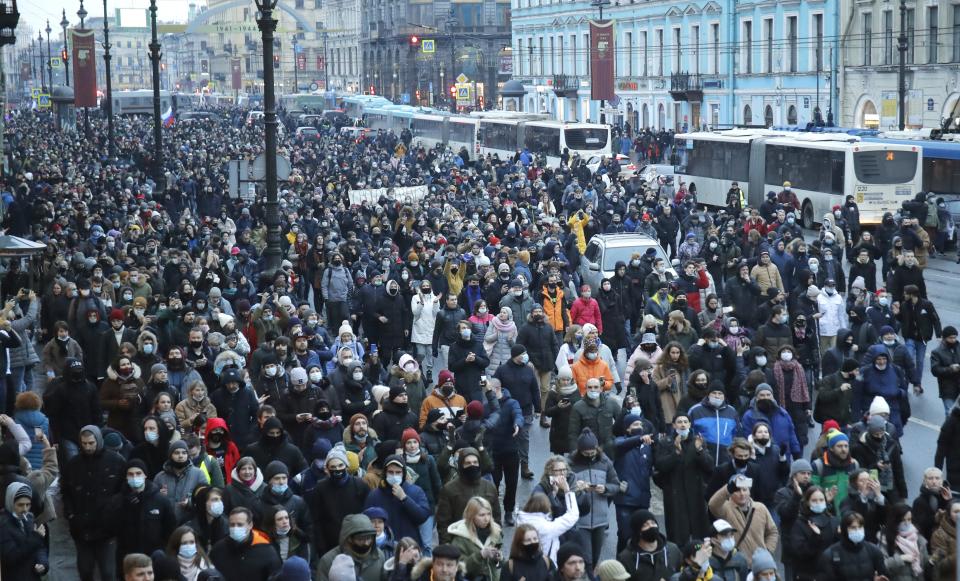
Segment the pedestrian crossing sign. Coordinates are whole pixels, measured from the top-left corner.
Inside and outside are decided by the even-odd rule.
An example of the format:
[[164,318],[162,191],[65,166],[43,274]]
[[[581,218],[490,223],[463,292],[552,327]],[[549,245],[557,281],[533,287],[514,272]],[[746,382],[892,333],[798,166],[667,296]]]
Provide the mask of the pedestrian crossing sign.
[[435,40],[431,39],[423,39],[421,42],[421,48],[422,52],[426,54],[430,54],[435,53]]
[[42,93],[37,96],[37,103],[39,108],[50,108],[51,104],[50,95],[48,94]]
[[457,100],[470,100],[470,87],[469,86],[465,87],[457,87]]

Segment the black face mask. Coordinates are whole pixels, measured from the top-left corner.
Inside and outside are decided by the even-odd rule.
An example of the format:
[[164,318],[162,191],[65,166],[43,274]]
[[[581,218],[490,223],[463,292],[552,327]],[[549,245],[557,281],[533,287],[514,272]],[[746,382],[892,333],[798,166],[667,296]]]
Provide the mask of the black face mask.
[[540,552],[540,543],[532,543],[528,544],[522,545],[522,549],[524,553],[527,557],[532,558],[536,557]]
[[776,410],[777,405],[774,400],[765,399],[761,399],[756,401],[757,409],[764,413],[771,413]]
[[190,344],[191,348],[198,349],[202,347],[203,343],[202,339],[201,341],[190,341]]
[[68,379],[73,382],[81,382],[84,378],[84,374],[83,370],[70,370],[68,373]]
[[351,541],[350,545],[353,552],[359,555],[365,555],[369,553],[373,546],[372,544],[366,544],[362,545]]
[[467,482],[476,482],[480,479],[481,475],[481,470],[479,466],[469,466],[461,469],[461,474]]
[[734,464],[737,468],[742,469],[747,467],[749,463],[749,459],[738,459],[734,458],[733,461]]
[[347,475],[346,470],[342,469],[340,470],[331,470],[329,474],[332,480],[337,481],[341,481],[345,479]]
[[640,539],[648,543],[657,541],[659,538],[659,531],[658,527],[654,526],[644,530],[640,532]]
[[326,411],[321,411],[317,413],[317,417],[321,420],[325,420],[323,421],[329,420],[332,416],[332,412],[328,410],[324,410]]
[[188,466],[191,462],[189,460],[181,462],[178,462],[171,459],[170,462],[173,467],[179,470],[184,468]]

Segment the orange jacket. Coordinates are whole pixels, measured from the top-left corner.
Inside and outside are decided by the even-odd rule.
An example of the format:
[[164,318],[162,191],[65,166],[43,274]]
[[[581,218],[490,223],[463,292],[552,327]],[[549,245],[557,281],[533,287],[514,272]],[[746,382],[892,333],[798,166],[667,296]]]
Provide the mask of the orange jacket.
[[542,304],[547,322],[552,326],[554,330],[561,333],[565,332],[570,323],[570,317],[569,312],[565,305],[563,289],[558,288],[555,297],[550,296],[546,287],[541,290],[542,298]]
[[599,356],[594,360],[587,359],[585,352],[571,367],[574,379],[579,389],[581,396],[585,395],[587,381],[592,378],[604,378],[604,387],[605,391],[609,391],[614,384],[613,377],[608,365]]

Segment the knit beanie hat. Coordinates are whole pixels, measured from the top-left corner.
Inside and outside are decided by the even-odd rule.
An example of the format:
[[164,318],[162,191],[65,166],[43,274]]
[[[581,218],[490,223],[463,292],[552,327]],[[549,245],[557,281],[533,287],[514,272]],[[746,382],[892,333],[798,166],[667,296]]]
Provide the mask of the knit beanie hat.
[[849,442],[849,437],[842,432],[838,431],[832,431],[828,433],[827,444],[828,448],[832,448],[836,445],[841,442]]
[[577,441],[577,450],[582,451],[592,449],[596,449],[599,445],[598,439],[589,428],[584,428]]
[[812,467],[811,463],[807,460],[803,458],[798,458],[792,462],[790,468],[789,477],[791,478],[798,473],[803,472],[812,472]]
[[891,412],[890,407],[886,400],[881,396],[875,396],[870,406],[868,411],[869,415],[886,414],[890,414]]
[[762,572],[777,569],[776,563],[770,552],[763,548],[759,548],[754,551],[752,561],[752,565],[751,569],[754,576],[759,576]]

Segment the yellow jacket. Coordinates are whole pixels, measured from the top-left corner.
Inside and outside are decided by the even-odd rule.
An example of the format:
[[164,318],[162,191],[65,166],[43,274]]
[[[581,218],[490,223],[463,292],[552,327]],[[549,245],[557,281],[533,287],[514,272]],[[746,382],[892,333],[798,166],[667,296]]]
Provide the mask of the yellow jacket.
[[585,212],[582,219],[577,217],[579,212],[572,214],[568,221],[568,224],[571,228],[572,232],[576,235],[578,248],[581,254],[585,252],[587,243],[584,230],[586,225],[590,220],[592,218],[587,214]]

